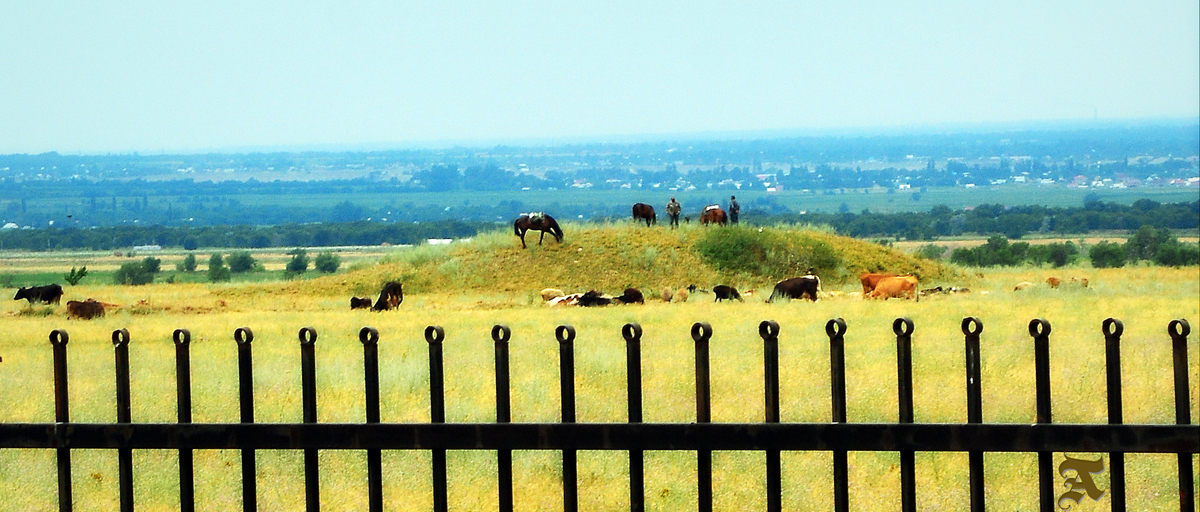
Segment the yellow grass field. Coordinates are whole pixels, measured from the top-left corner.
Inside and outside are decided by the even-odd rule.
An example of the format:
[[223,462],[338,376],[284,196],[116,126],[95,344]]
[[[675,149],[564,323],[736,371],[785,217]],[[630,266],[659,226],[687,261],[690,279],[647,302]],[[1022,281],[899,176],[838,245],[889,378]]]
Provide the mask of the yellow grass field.
[[[428,324],[445,327],[446,413],[449,422],[492,422],[495,412],[491,327],[497,323],[511,326],[512,419],[516,422],[550,422],[559,420],[558,347],[553,332],[561,324],[575,325],[577,418],[581,423],[626,421],[623,323],[643,325],[644,420],[652,423],[694,421],[694,351],[689,329],[697,320],[712,323],[712,421],[755,422],[764,418],[761,320],[772,319],[780,323],[780,413],[784,422],[830,422],[828,319],[845,318],[848,416],[850,422],[894,422],[897,418],[894,318],[913,319],[914,404],[916,422],[967,422],[961,318],[974,315],[982,320],[983,413],[985,422],[1029,423],[1035,421],[1034,358],[1027,323],[1035,317],[1050,320],[1054,422],[1106,423],[1103,319],[1123,320],[1124,415],[1127,423],[1174,423],[1169,320],[1183,318],[1200,327],[1200,272],[1195,268],[1140,267],[1108,270],[1084,268],[969,271],[936,284],[970,285],[970,294],[882,302],[843,297],[765,305],[763,284],[744,302],[714,303],[711,294],[695,293],[687,303],[663,303],[646,287],[647,304],[590,308],[548,308],[534,298],[539,287],[567,284],[525,282],[520,290],[439,289],[440,280],[409,289],[400,310],[378,313],[348,310],[348,296],[362,293],[359,272],[311,281],[261,285],[156,284],[138,287],[103,285],[70,287],[67,299],[91,296],[124,307],[94,321],[67,320],[62,307],[29,307],[22,301],[0,300],[0,422],[52,422],[54,418],[51,352],[47,334],[55,328],[69,331],[71,421],[108,422],[116,420],[111,331],[126,327],[131,335],[133,421],[170,422],[176,418],[173,329],[188,328],[192,334],[193,422],[238,421],[235,328],[247,325],[254,330],[256,419],[261,422],[298,422],[302,419],[298,330],[307,325],[317,329],[318,415],[321,422],[360,422],[364,419],[361,326],[380,330],[381,415],[384,422],[429,421],[428,349],[421,333]],[[0,510],[52,510],[57,507],[54,453],[50,450],[1,450]],[[719,452],[714,455],[714,506],[720,510],[753,510],[765,507],[764,454]],[[961,510],[969,506],[966,453],[918,453],[917,462],[918,507],[923,510]],[[900,478],[898,453],[850,453],[850,501],[854,510],[899,510]],[[650,510],[695,509],[695,453],[651,452],[646,455],[646,501]],[[1036,454],[987,454],[987,501],[992,510],[1034,510],[1037,506]],[[784,453],[784,509],[832,509],[832,464],[829,452]],[[624,453],[581,452],[579,478],[581,510],[627,509],[627,459]],[[495,456],[491,451],[449,453],[449,507],[460,510],[492,510],[496,500]],[[393,451],[384,454],[384,496],[388,510],[428,510],[432,504],[428,452]],[[1175,456],[1129,454],[1126,458],[1129,507],[1134,510],[1176,510]],[[515,508],[522,510],[561,510],[560,455],[556,452],[515,452]],[[366,509],[366,458],[363,452],[326,451],[321,454],[321,494],[324,510]],[[240,459],[237,451],[204,451],[196,453],[197,503],[200,510],[237,510],[241,508]],[[80,450],[73,453],[75,510],[118,509],[117,452]],[[303,508],[303,464],[300,452],[264,451],[258,455],[260,509],[293,510]],[[177,459],[174,451],[135,451],[135,500],[140,510],[178,509]],[[1189,338],[1191,417],[1200,419],[1200,335]],[[1090,286],[1049,289],[1043,281],[1049,276],[1089,278]],[[1109,497],[1086,500],[1076,510],[1107,510]],[[383,265],[362,271],[374,276],[408,271]],[[828,283],[825,290],[854,291],[857,283]],[[1027,280],[1040,285],[1014,293],[1013,284]],[[575,250],[566,243],[542,248],[543,252]],[[1107,472],[1097,482],[1107,489]]]

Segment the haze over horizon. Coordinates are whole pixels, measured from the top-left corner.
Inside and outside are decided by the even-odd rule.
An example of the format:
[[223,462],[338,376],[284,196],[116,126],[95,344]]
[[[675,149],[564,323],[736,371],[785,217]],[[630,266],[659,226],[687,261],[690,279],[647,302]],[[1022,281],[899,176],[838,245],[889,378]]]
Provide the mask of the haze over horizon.
[[721,133],[814,133],[916,127],[1161,119],[1189,121],[1200,118],[1200,3],[1180,1],[973,5],[946,2],[867,2],[850,6],[784,2],[686,3],[589,2],[571,5],[533,1],[510,6],[463,0],[421,5],[256,2],[251,5],[220,1],[197,6],[139,2],[8,2],[0,24],[0,153],[184,152],[247,148],[404,147],[467,141],[572,141]]

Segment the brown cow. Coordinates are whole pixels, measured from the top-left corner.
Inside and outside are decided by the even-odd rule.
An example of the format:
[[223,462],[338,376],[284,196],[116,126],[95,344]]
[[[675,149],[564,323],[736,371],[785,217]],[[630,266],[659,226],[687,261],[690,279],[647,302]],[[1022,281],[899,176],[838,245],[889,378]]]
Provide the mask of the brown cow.
[[897,274],[883,273],[864,273],[860,275],[860,280],[863,287],[863,295],[865,296],[869,294],[873,291],[880,280],[887,277],[895,277]]
[[897,276],[887,277],[880,279],[875,288],[867,297],[874,298],[882,298],[886,300],[893,297],[919,299],[916,292],[918,284],[918,279],[914,276],[906,275],[904,276]]
[[104,304],[92,299],[88,299],[85,301],[68,301],[66,305],[69,319],[77,318],[87,320],[99,317],[103,317],[105,314]]
[[726,212],[717,205],[708,205],[703,211],[700,218],[701,225],[707,225],[711,223],[715,223],[722,226],[726,225],[727,221],[727,217]]
[[1058,277],[1050,276],[1046,281],[1050,288],[1054,289],[1058,288],[1062,281]]

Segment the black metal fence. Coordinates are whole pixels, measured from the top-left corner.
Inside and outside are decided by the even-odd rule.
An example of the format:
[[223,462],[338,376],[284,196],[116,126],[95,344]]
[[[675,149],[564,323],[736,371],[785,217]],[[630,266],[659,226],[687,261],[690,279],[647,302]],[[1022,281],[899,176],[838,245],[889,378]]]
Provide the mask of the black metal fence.
[[1190,327],[1184,319],[1171,321],[1167,331],[1172,339],[1176,425],[1122,424],[1120,366],[1121,321],[1109,318],[1101,324],[1106,346],[1108,424],[1052,424],[1049,349],[1050,323],[1040,318],[1029,323],[1035,356],[1037,424],[983,424],[980,371],[981,320],[969,317],[961,321],[965,342],[968,423],[962,424],[914,424],[911,346],[914,323],[906,318],[895,319],[899,404],[898,423],[847,423],[844,343],[847,325],[840,317],[825,324],[830,344],[832,423],[781,423],[779,419],[779,324],[764,320],[758,328],[764,347],[764,383],[765,417],[763,423],[710,423],[709,342],[713,331],[708,323],[694,323],[690,334],[695,342],[696,422],[687,424],[642,422],[640,325],[626,323],[621,333],[627,345],[628,423],[582,423],[575,422],[574,327],[561,324],[554,332],[560,347],[561,423],[511,423],[507,326],[495,325],[490,333],[495,344],[496,424],[445,423],[442,347],[445,334],[441,326],[428,326],[424,333],[429,349],[431,423],[412,424],[380,423],[377,329],[365,326],[358,335],[364,350],[366,423],[318,424],[314,350],[318,332],[308,327],[299,330],[302,368],[303,424],[263,424],[254,422],[252,331],[244,326],[233,333],[239,352],[240,424],[200,424],[191,422],[190,333],[183,329],[175,330],[178,423],[131,423],[128,330],[113,331],[116,363],[117,423],[71,423],[68,403],[67,332],[55,329],[49,336],[54,352],[55,423],[0,424],[0,447],[57,449],[59,510],[72,510],[71,452],[77,449],[117,449],[121,510],[134,509],[132,449],[178,449],[181,509],[194,511],[193,449],[241,449],[244,510],[257,509],[255,449],[304,450],[306,502],[309,511],[320,509],[318,450],[367,450],[369,509],[383,510],[381,450],[431,450],[434,507],[438,511],[447,509],[446,450],[495,450],[498,456],[499,510],[513,509],[512,450],[562,450],[563,509],[578,510],[576,450],[628,451],[630,509],[644,510],[643,450],[696,450],[698,509],[712,510],[712,450],[764,451],[766,455],[767,509],[782,509],[780,451],[832,451],[835,510],[849,510],[847,451],[895,451],[900,453],[902,506],[904,511],[916,511],[914,452],[969,452],[970,509],[984,511],[984,452],[1037,452],[1041,511],[1056,510],[1053,452],[1109,452],[1112,510],[1125,510],[1124,452],[1177,453],[1180,510],[1195,511],[1192,455],[1200,451],[1200,426],[1191,425],[1188,386],[1187,343]]

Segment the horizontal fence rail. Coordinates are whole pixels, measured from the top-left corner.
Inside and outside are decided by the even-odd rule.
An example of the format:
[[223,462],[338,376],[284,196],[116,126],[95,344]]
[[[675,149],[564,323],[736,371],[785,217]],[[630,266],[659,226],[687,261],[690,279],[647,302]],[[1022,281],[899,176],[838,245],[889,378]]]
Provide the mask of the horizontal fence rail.
[[379,331],[367,326],[358,333],[364,352],[365,419],[364,423],[317,423],[316,352],[318,333],[309,326],[299,330],[303,423],[254,423],[252,331],[244,326],[234,332],[238,353],[240,423],[192,423],[191,414],[190,332],[178,328],[172,336],[176,351],[177,423],[133,423],[130,413],[129,353],[130,333],[124,329],[114,331],[117,419],[115,423],[71,423],[68,404],[67,332],[55,329],[49,336],[53,352],[55,423],[0,423],[0,449],[28,448],[57,450],[59,510],[73,509],[71,451],[81,449],[112,449],[118,451],[120,506],[123,511],[134,510],[132,449],[178,449],[180,509],[195,511],[193,450],[235,449],[241,451],[243,510],[257,510],[256,450],[303,450],[307,510],[320,509],[320,450],[366,450],[369,510],[383,510],[381,450],[429,450],[434,510],[447,510],[446,450],[496,450],[499,510],[513,509],[512,450],[562,450],[563,508],[578,511],[577,450],[625,451],[629,456],[629,505],[632,510],[645,509],[643,454],[647,449],[696,451],[697,508],[712,510],[712,450],[765,451],[766,505],[771,512],[782,508],[780,451],[820,451],[832,453],[834,510],[849,510],[847,451],[887,451],[900,453],[901,507],[906,511],[916,510],[915,452],[965,452],[969,454],[970,507],[977,512],[985,509],[985,452],[1037,453],[1040,510],[1059,510],[1063,499],[1054,494],[1065,469],[1052,467],[1055,452],[1108,452],[1112,510],[1125,510],[1125,453],[1177,453],[1179,510],[1195,511],[1193,454],[1200,453],[1200,426],[1191,424],[1187,358],[1188,322],[1180,318],[1167,325],[1172,344],[1176,425],[1123,424],[1120,354],[1122,322],[1109,318],[1100,326],[1105,341],[1108,424],[1064,424],[1052,422],[1049,349],[1051,323],[1037,318],[1028,324],[1035,358],[1036,424],[1003,424],[982,422],[980,350],[981,320],[963,318],[967,423],[913,423],[912,320],[898,317],[892,325],[896,337],[898,410],[896,423],[848,423],[846,411],[845,345],[847,325],[841,318],[826,323],[830,351],[831,421],[827,423],[780,423],[779,370],[780,325],[768,320],[758,326],[763,345],[765,417],[761,423],[712,423],[708,344],[714,331],[708,323],[695,323],[690,332],[695,345],[696,420],[690,424],[643,422],[640,325],[627,323],[620,332],[625,341],[628,418],[624,423],[575,423],[574,327],[562,324],[553,331],[560,348],[561,423],[513,423],[511,419],[508,343],[512,333],[506,325],[494,326],[496,423],[446,423],[442,353],[445,333],[441,326],[428,326],[424,333],[429,352],[430,423],[381,423],[379,409]]

